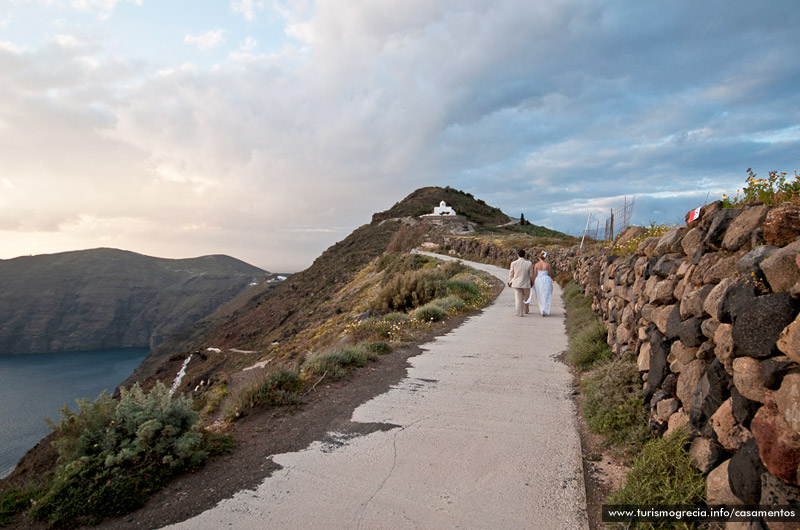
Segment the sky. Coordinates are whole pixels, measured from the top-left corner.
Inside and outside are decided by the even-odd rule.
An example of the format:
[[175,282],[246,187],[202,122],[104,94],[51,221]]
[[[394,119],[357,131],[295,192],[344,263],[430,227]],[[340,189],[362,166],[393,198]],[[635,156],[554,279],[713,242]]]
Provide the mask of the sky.
[[771,170],[800,171],[800,7],[796,0],[655,0],[646,2],[581,0],[0,0],[0,258],[102,247],[120,248],[155,256],[176,258],[225,253],[274,272],[294,272],[308,267],[323,250],[421,186],[448,186],[468,192],[511,215],[572,234],[581,234],[589,215],[602,226],[612,209],[635,197],[632,224],[681,223],[687,211],[744,187],[748,167],[763,177]]

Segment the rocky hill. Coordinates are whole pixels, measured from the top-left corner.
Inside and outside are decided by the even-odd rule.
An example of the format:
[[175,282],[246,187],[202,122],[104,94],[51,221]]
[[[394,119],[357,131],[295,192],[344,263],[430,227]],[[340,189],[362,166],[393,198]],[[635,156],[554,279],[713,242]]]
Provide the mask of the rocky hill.
[[0,354],[35,353],[129,347],[155,347],[166,338],[225,304],[254,282],[262,282],[270,273],[227,256],[217,255],[186,259],[161,259],[109,248],[22,257],[0,261]]

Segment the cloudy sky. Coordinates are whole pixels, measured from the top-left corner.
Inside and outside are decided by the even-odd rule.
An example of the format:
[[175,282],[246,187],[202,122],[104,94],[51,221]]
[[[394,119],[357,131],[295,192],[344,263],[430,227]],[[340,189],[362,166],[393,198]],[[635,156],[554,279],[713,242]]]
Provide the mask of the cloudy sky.
[[602,220],[627,197],[635,197],[634,223],[681,221],[686,211],[742,187],[748,166],[758,173],[800,170],[800,7],[796,1],[682,0],[642,2],[595,0],[0,0],[0,258],[108,246],[169,258],[224,253],[276,272],[305,269],[320,252],[420,186],[447,185],[470,192],[509,214],[570,233],[582,232],[588,213]]

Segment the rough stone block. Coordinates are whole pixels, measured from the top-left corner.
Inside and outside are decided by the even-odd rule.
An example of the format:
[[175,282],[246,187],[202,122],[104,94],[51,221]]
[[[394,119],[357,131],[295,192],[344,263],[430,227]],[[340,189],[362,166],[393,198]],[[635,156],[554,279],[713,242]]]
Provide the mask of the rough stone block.
[[709,474],[706,481],[706,500],[709,505],[740,505],[741,501],[732,492],[729,481],[729,473],[728,469],[730,460],[726,460],[720,465],[712,470]]
[[686,233],[688,228],[682,227],[676,227],[663,235],[659,240],[654,250],[654,255],[670,254],[677,253],[682,253],[683,249],[681,245],[681,241]]
[[766,218],[769,208],[765,205],[761,205],[744,208],[741,214],[730,223],[722,241],[722,248],[731,251],[736,251],[743,247],[747,249],[750,245],[752,233],[761,226]]
[[725,257],[722,253],[707,253],[701,257],[691,275],[690,279],[691,283],[697,286],[700,286],[704,284],[704,278],[706,274],[719,260]]
[[674,279],[665,279],[656,283],[650,295],[650,302],[657,305],[667,305],[672,304],[675,300],[673,293],[678,282]]
[[775,353],[777,341],[783,329],[791,323],[797,315],[799,302],[791,297],[790,293],[776,293],[757,297],[748,303],[737,304],[732,307],[731,314],[733,321],[732,335],[735,345],[736,356],[767,357]]
[[738,390],[734,385],[730,389],[732,412],[736,421],[740,424],[749,429],[753,418],[762,405],[760,402],[750,400],[740,394]]
[[[712,289],[706,297],[703,303],[703,308],[705,312],[719,322],[730,322],[729,315],[726,315],[723,310],[725,299],[729,289],[736,283],[736,279],[732,278],[726,278],[716,285]],[[723,317],[728,316],[728,318]]]
[[763,385],[769,389],[777,389],[780,385],[785,375],[796,371],[800,370],[800,366],[787,356],[778,356],[762,360],[760,364],[761,378]]
[[766,470],[760,459],[758,446],[754,440],[750,440],[739,448],[730,460],[728,469],[729,483],[732,493],[745,504],[755,505],[759,503],[761,498],[761,476]]
[[690,417],[693,425],[700,429],[708,420],[731,395],[732,378],[726,371],[718,359],[714,359],[700,380],[692,396],[692,402],[690,412]]
[[764,238],[767,244],[778,247],[783,247],[795,241],[800,235],[800,207],[789,205],[784,205],[772,209],[768,213],[764,223]]
[[667,372],[667,357],[669,352],[668,347],[662,335],[658,330],[653,328],[649,333],[650,355],[647,387],[645,390],[645,398],[649,399],[652,395],[660,386]]
[[682,239],[681,244],[684,254],[691,257],[692,256],[699,251],[703,250],[705,246],[703,242],[704,234],[703,230],[698,227],[689,230]]
[[715,348],[714,352],[717,359],[719,359],[729,374],[733,374],[733,362],[734,343],[732,335],[733,326],[730,324],[718,324],[714,338]]
[[656,412],[657,416],[660,421],[668,421],[670,417],[679,409],[680,403],[677,399],[673,398],[667,398],[659,401],[656,406]]
[[741,395],[752,401],[756,401],[761,403],[765,403],[765,394],[767,390],[764,386],[761,378],[760,361],[751,357],[740,357],[733,359],[733,378],[734,384]]
[[678,376],[676,394],[683,405],[684,409],[688,411],[692,405],[693,401],[693,396],[701,380],[705,374],[707,366],[706,362],[698,359],[696,359],[682,367],[682,371]]
[[732,221],[742,213],[742,210],[726,208],[718,211],[711,214],[708,227],[703,242],[709,247],[720,250],[723,239],[728,228]]
[[719,326],[720,322],[713,318],[709,318],[704,320],[701,325],[701,329],[704,335],[709,339],[713,340],[716,332],[717,327]]
[[690,420],[689,415],[682,409],[680,409],[671,415],[667,423],[667,429],[664,434],[664,436],[669,436],[677,430],[680,429],[685,431],[690,434],[694,432]]
[[761,262],[779,249],[775,247],[764,245],[755,247],[741,258],[737,263],[737,272],[744,278],[751,281],[760,280],[765,280],[766,278],[760,266]]
[[761,407],[751,423],[751,430],[758,444],[762,461],[771,474],[784,481],[794,485],[798,485],[798,466],[800,466],[800,433],[790,428],[783,416],[779,413],[776,404],[772,403]]
[[670,349],[670,353],[674,358],[678,360],[685,365],[689,363],[695,359],[697,354],[698,348],[694,348],[683,345],[680,341],[675,341],[672,345]]
[[709,422],[717,436],[717,439],[722,446],[728,450],[734,452],[738,450],[741,445],[753,438],[753,434],[736,421],[732,411],[732,401],[729,397],[711,417]]
[[652,273],[662,278],[675,277],[675,274],[682,263],[684,263],[682,254],[666,254],[659,257],[652,268]]
[[684,292],[680,304],[680,312],[681,318],[685,319],[691,316],[699,317],[703,317],[707,315],[703,307],[704,302],[713,289],[714,286],[710,285],[705,285],[690,292]]
[[779,389],[774,394],[774,399],[779,412],[783,417],[789,427],[795,431],[800,433],[800,373],[793,373],[785,376]]
[[706,339],[702,332],[701,324],[703,320],[697,317],[692,317],[680,323],[678,331],[678,335],[681,343],[688,347],[699,347]]
[[[795,506],[800,506],[800,488],[786,483],[773,476],[767,472],[761,474],[761,495],[760,504],[766,506],[786,506],[790,505]],[[770,523],[770,530],[797,530],[797,523],[788,523],[784,526],[776,526],[783,523]]]
[[[652,321],[656,326],[660,332],[668,336],[668,322],[673,311],[677,309],[677,304],[676,304],[666,306],[656,307],[652,313]],[[680,318],[678,312],[678,319]],[[676,338],[675,336],[670,338]]]
[[692,441],[689,453],[693,463],[702,473],[707,473],[715,467],[723,457],[725,453],[724,449],[712,439],[704,437],[699,437]]
[[773,292],[788,292],[797,281],[800,280],[800,269],[795,261],[795,256],[800,253],[800,241],[796,241],[774,252],[760,263],[760,267],[764,274],[769,285]]
[[650,363],[650,342],[645,342],[641,344],[641,345],[637,361],[637,365],[638,371],[643,372],[649,371]]
[[738,257],[734,255],[734,256],[725,257],[718,260],[707,270],[703,277],[703,284],[718,284],[722,279],[735,276],[737,272],[736,265],[738,261]]
[[659,237],[648,237],[639,244],[637,248],[637,254],[647,256],[645,257],[651,258],[655,256],[655,249],[660,239]]

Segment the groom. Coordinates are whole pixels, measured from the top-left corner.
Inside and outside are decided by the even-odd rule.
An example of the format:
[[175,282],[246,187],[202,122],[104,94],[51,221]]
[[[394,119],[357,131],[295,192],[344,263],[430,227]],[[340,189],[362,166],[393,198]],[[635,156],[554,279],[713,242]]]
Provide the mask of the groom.
[[518,252],[519,258],[511,263],[509,274],[508,286],[514,289],[515,293],[515,301],[516,315],[521,317],[525,314],[529,313],[529,305],[524,302],[529,299],[533,277],[533,264],[525,258],[525,251],[521,249]]

